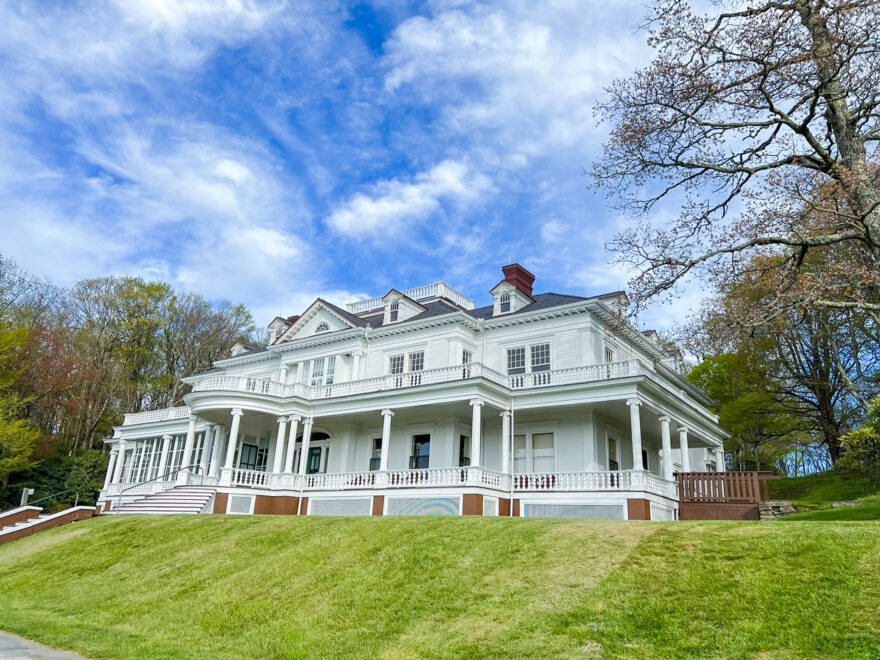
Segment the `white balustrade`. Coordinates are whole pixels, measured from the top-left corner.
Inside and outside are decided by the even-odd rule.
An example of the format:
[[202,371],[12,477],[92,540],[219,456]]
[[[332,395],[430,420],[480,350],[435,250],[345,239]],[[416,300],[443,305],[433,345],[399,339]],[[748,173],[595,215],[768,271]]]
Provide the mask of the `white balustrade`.
[[109,485],[104,491],[105,496],[111,497],[120,495],[127,496],[144,496],[162,492],[174,486],[176,482],[173,480],[168,481],[152,481],[134,484],[130,483],[114,483]]
[[351,489],[364,488],[372,488],[375,483],[375,472],[357,472],[353,473],[333,473],[311,474],[305,476],[305,489],[324,490]]
[[[442,297],[467,310],[472,310],[475,306],[475,302],[454,289],[442,281],[436,283],[406,290],[401,293],[414,300]],[[382,309],[385,303],[380,296],[350,303],[345,306],[349,312],[356,314]]]
[[440,486],[453,486],[462,485],[467,482],[468,468],[430,468],[424,469],[389,471],[387,475],[387,487]]
[[551,473],[517,474],[513,475],[514,490],[523,491],[546,491],[550,492],[571,491],[630,490],[632,483],[630,471],[603,471],[599,472]]
[[151,422],[163,421],[179,419],[187,419],[190,415],[190,410],[188,406],[179,406],[164,409],[134,413],[126,413],[124,417],[123,426],[126,426]]
[[268,486],[269,477],[270,473],[263,471],[240,469],[237,468],[232,470],[232,476],[231,481],[232,485],[255,487]]

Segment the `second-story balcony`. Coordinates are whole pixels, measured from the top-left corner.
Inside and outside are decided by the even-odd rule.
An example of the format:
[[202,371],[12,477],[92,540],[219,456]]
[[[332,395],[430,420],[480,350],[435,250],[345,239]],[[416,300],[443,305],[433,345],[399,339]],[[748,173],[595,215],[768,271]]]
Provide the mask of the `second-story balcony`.
[[418,371],[318,386],[311,386],[301,383],[285,384],[269,379],[240,376],[215,376],[203,379],[194,386],[194,392],[225,391],[253,393],[282,398],[297,397],[308,400],[317,400],[384,391],[388,391],[481,378],[511,390],[521,390],[583,383],[650,374],[652,370],[640,361],[633,359],[624,361],[514,375],[504,375],[476,362],[463,365]]

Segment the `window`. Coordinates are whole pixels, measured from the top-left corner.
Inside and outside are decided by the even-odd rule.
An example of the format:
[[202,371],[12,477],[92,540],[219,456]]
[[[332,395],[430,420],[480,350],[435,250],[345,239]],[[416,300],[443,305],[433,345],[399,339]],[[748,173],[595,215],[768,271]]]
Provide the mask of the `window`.
[[470,437],[465,435],[460,435],[459,450],[459,467],[466,467],[470,465]]
[[321,321],[323,322],[319,323],[315,330],[315,334],[316,333],[326,332],[330,330],[329,326],[327,322]]
[[499,302],[499,309],[501,313],[505,313],[510,311],[511,306],[510,293],[508,292],[504,292],[500,295]]
[[393,375],[403,373],[404,369],[404,355],[398,355],[396,356],[391,356],[389,359],[389,373]]
[[534,433],[532,437],[533,465],[533,471],[537,473],[544,472],[555,472],[554,433]]
[[369,467],[369,471],[374,471],[379,469],[381,464],[382,438],[378,437],[373,439],[372,450]]
[[508,374],[512,375],[525,373],[525,348],[523,347],[507,349],[507,366]]
[[527,472],[527,460],[526,435],[514,435],[514,472],[521,474]]
[[390,305],[389,322],[395,322],[398,320],[399,312],[399,300],[394,300]]
[[462,352],[462,364],[470,364],[473,360],[473,352],[465,347]]
[[412,442],[412,454],[410,460],[410,469],[424,469],[429,467],[430,447],[430,434],[413,435]]
[[531,372],[546,371],[550,369],[550,344],[531,345]]
[[608,470],[615,471],[619,469],[617,442],[617,438],[610,436],[608,438]]
[[643,449],[641,453],[642,455],[642,469],[647,470],[648,470],[648,451]]
[[409,371],[411,372],[420,371],[424,369],[424,359],[425,355],[423,350],[418,352],[414,352],[409,354]]
[[324,365],[325,361],[324,358],[319,358],[312,361],[311,378],[311,385],[314,386],[322,385],[324,376]]
[[613,348],[606,346],[604,352],[605,362],[615,362],[615,352]]

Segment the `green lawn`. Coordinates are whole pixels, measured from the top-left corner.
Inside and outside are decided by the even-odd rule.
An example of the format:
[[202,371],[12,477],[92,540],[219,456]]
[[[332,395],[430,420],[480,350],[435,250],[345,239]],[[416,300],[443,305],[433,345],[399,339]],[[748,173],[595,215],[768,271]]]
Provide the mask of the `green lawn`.
[[465,518],[329,518],[201,516],[183,517],[99,517],[0,546],[0,629],[97,658],[480,657],[825,657],[880,658],[880,525],[872,522],[752,523],[722,522],[663,523]]
[[[769,481],[769,494],[772,499],[782,499],[791,501],[798,510],[797,514],[786,516],[779,520],[788,521],[820,520],[824,521],[841,520],[880,520],[880,489],[868,479],[845,477],[833,472],[825,472],[803,477]],[[858,501],[859,505],[848,507],[832,507],[833,501]]]

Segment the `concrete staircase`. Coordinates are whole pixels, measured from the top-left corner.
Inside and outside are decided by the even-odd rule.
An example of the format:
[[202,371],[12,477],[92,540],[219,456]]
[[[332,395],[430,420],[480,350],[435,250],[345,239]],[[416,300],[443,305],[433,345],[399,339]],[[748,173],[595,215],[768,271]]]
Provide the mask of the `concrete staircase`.
[[4,533],[32,526],[38,522],[46,519],[50,514],[42,514],[26,520],[23,520],[10,524],[4,526],[0,529],[0,533]]
[[138,500],[123,504],[119,510],[111,509],[111,513],[124,514],[196,514],[201,513],[212,499],[215,493],[215,488],[196,486],[176,486],[162,492],[150,495]]

